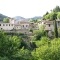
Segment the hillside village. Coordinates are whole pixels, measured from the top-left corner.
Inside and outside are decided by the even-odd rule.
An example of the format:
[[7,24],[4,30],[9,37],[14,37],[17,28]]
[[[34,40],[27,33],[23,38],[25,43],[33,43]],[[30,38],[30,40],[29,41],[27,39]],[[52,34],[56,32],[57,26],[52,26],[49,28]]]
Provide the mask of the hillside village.
[[13,32],[19,33],[20,32],[26,34],[24,33],[29,34],[31,29],[33,30],[37,30],[38,28],[37,23],[26,21],[28,20],[21,20],[23,21],[12,19],[14,18],[9,18],[9,22],[7,22],[7,23],[2,21],[1,23],[0,21],[0,30],[7,31],[5,32],[10,32],[15,33]]
[[[19,21],[21,20],[16,20],[13,18],[9,18],[9,22],[5,23],[7,22],[0,21],[0,30],[2,30],[9,33],[21,33],[28,34],[28,35],[33,33],[29,30],[40,30],[42,28],[40,27],[44,25],[44,30],[49,32],[47,33],[50,35],[52,35],[52,32],[54,32],[54,21],[52,20],[53,21],[44,20],[40,20],[40,21],[35,23],[33,22],[27,21],[29,20],[25,20]],[[60,19],[56,20],[58,29],[60,28],[60,20],[58,20]]]
[[12,18],[8,17],[0,20],[0,60],[60,60],[60,8],[59,6],[55,6],[57,7],[53,9],[54,10],[50,12],[46,12],[40,20],[40,18],[35,20],[33,19],[29,19],[31,20],[27,19],[27,20],[23,18],[22,20]]

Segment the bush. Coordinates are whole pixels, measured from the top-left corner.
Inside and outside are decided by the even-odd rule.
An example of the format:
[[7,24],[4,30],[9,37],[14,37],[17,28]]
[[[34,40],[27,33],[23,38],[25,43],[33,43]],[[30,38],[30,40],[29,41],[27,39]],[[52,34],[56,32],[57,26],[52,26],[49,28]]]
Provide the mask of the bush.
[[[42,42],[40,40],[41,44],[43,44],[43,45],[42,45],[37,48],[36,48],[36,50],[35,50],[31,53],[34,59],[34,60],[60,60],[60,38],[57,39],[57,38],[53,39],[52,41],[50,41],[50,44],[46,43],[46,44],[43,44],[43,43],[45,43],[45,42]],[[50,46],[49,46],[50,45]]]

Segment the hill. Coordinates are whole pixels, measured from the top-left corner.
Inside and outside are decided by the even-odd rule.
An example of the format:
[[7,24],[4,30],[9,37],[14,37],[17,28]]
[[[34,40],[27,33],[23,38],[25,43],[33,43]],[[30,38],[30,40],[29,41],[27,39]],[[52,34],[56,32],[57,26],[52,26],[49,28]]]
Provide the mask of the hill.
[[0,13],[0,21],[4,20],[2,19],[9,17],[7,16],[6,16]]
[[25,18],[20,16],[17,16],[13,17],[14,19],[22,21],[20,20],[29,20],[27,21],[34,20],[41,19],[42,17],[41,16],[37,16],[30,18]]
[[34,20],[41,19],[43,17],[39,16],[36,16],[30,19]]
[[15,18],[13,19],[20,20],[25,20],[25,18],[20,16],[16,16],[12,18]]

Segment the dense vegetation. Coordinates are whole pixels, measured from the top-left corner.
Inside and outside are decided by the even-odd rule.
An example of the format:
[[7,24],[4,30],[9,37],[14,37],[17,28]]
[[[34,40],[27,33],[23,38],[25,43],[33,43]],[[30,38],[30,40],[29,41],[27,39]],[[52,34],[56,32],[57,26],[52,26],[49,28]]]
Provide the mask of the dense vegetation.
[[34,40],[29,43],[29,47],[28,45],[27,47],[28,43],[25,43],[22,39],[21,37],[15,36],[9,36],[0,31],[0,60],[60,60],[60,52],[59,54],[60,50],[60,38],[49,39],[48,37],[42,37],[38,40]]
[[53,10],[52,9],[50,13],[48,12],[47,11],[45,15],[43,15],[43,19],[46,20],[51,20],[60,19],[60,7],[58,6],[56,6]]
[[[40,30],[34,30],[36,31],[29,30],[33,33],[33,37],[32,35],[29,41],[26,41],[30,38],[26,35],[22,34],[17,34],[15,33],[16,34],[8,33],[10,34],[6,33],[2,32],[4,31],[0,31],[0,60],[60,60],[60,38],[58,38],[57,34],[58,34],[57,30],[56,21],[55,19],[58,17],[55,17],[60,15],[60,14],[58,15],[56,15],[57,12],[56,11],[58,11],[58,14],[60,10],[55,9],[55,10],[53,8],[53,13],[51,17],[49,16],[51,19],[55,20],[55,30],[56,28],[55,33],[55,38],[52,39],[48,37],[46,31],[44,31],[44,26],[40,28],[42,29]],[[46,15],[50,14],[48,12],[47,11]]]

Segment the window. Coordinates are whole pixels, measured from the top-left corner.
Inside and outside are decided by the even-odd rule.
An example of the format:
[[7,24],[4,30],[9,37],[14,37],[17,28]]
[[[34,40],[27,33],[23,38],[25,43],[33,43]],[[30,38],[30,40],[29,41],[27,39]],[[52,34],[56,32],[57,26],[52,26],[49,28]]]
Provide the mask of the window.
[[5,26],[5,24],[2,25]]
[[49,26],[50,28],[50,23]]
[[1,27],[1,23],[0,25]]
[[31,24],[33,24],[32,22]]
[[25,26],[28,27],[28,25]]
[[10,24],[9,25],[10,27]]
[[8,24],[5,25],[8,26]]
[[24,25],[23,26],[24,28]]

